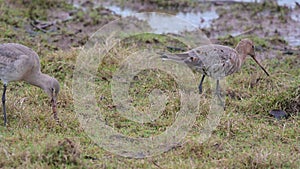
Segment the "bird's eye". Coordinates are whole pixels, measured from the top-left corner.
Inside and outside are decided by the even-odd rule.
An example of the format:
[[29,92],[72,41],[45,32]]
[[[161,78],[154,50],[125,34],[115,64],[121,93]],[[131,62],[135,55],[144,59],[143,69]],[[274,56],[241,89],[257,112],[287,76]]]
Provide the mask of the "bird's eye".
[[252,45],[252,49],[255,49],[254,45]]
[[190,57],[190,59],[193,63],[196,59],[195,57]]

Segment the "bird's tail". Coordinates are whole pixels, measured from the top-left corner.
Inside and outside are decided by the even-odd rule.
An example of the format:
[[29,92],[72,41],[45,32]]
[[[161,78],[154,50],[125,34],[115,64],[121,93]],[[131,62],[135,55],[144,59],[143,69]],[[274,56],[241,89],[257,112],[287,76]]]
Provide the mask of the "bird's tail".
[[183,53],[175,54],[171,54],[161,53],[160,55],[163,61],[164,60],[172,60],[178,62],[184,62],[184,60],[188,57],[187,54]]

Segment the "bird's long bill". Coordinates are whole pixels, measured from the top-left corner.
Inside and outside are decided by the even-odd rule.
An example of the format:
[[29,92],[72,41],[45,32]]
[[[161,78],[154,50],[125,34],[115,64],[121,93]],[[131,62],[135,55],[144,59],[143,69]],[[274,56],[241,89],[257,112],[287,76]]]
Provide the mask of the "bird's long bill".
[[255,57],[252,57],[255,61],[266,74],[268,77],[269,75],[269,74],[261,64],[257,61]]
[[57,108],[56,110],[57,106],[56,99],[54,98],[51,99],[51,104],[54,118],[57,122],[58,121],[57,112]]

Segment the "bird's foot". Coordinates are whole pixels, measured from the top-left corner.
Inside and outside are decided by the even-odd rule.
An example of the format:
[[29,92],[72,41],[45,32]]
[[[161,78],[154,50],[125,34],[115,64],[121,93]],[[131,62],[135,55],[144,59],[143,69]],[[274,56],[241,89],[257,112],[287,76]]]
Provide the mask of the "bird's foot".
[[220,91],[218,91],[214,94],[216,95],[218,99],[217,100],[219,101],[217,101],[219,105],[223,107],[224,111],[226,110],[225,102],[223,101],[222,96]]
[[203,93],[202,88],[203,87],[200,88],[199,86],[199,94],[202,94]]

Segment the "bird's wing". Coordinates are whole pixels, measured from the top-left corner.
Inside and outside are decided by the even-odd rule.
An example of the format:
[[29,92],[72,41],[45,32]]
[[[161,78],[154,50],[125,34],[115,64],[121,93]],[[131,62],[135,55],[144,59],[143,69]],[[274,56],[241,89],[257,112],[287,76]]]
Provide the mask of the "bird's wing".
[[19,58],[18,53],[14,51],[9,48],[6,48],[8,47],[4,45],[0,45],[0,71],[2,71],[4,69],[8,69],[13,62],[14,62]]
[[223,77],[231,74],[238,70],[240,59],[239,61],[238,53],[233,49],[229,47],[218,45],[207,45],[195,49],[199,55],[199,59],[202,63],[205,68],[206,74],[213,77]]
[[27,47],[17,44],[10,43],[8,44],[4,44],[0,45],[0,77],[3,81],[7,81],[20,80],[28,71],[34,67],[34,66],[39,65],[39,62],[37,54]]
[[[199,69],[203,69],[200,67],[203,66],[201,60],[196,60],[196,58],[201,58],[197,52],[196,50],[192,50],[185,52],[181,53],[169,54],[165,54],[165,53],[161,55],[161,58],[164,60],[170,60],[181,63],[186,63],[188,66],[197,71],[202,71]],[[194,57],[194,60],[189,61],[189,59],[193,59]]]
[[236,71],[235,68],[239,61],[238,57],[238,53],[233,49],[225,46],[217,45],[204,45],[206,46],[201,46],[199,47],[186,52],[177,54],[166,54],[162,55],[162,58],[166,60],[173,60],[177,62],[181,62],[185,63],[190,67],[202,73],[203,74],[214,77],[223,77],[228,75],[231,74]]

